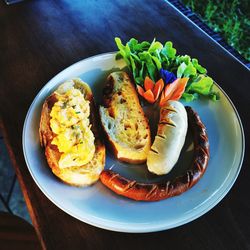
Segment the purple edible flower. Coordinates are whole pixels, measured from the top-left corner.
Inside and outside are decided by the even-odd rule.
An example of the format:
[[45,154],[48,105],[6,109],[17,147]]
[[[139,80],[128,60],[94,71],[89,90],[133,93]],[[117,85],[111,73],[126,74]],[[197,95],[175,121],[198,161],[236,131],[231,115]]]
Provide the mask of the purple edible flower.
[[167,71],[169,70],[164,70],[162,67],[159,72],[160,76],[163,80],[165,83],[166,84],[174,82],[177,78],[174,73]]

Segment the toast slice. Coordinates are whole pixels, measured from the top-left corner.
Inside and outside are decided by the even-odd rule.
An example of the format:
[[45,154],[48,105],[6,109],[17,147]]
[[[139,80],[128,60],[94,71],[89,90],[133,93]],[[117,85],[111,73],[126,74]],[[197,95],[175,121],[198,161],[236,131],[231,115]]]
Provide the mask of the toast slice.
[[125,162],[138,164],[145,162],[151,145],[151,138],[149,125],[139,101],[136,91],[127,74],[127,73],[121,71],[112,73],[108,77],[103,93],[103,100],[104,106],[100,106],[99,110],[101,119],[101,123],[116,157],[120,160]]
[[[40,142],[43,147],[45,147],[45,155],[49,166],[54,174],[64,182],[71,185],[78,186],[84,186],[91,185],[99,179],[99,176],[104,167],[105,161],[105,147],[99,138],[95,116],[96,112],[93,96],[90,87],[80,79],[76,78],[68,81],[59,86],[59,88],[46,99],[43,105],[41,115],[39,132],[40,136]],[[70,140],[76,140],[72,147],[77,147],[85,142],[86,133],[87,129],[91,143],[91,137],[93,142],[85,149],[91,148],[86,157],[75,163],[73,158],[71,162],[72,154],[68,153],[71,149],[69,146],[66,152],[61,152],[69,142],[67,141],[57,145],[55,145],[55,137],[59,136],[54,132],[57,128],[52,122],[52,111],[54,106],[63,105],[68,102],[66,95],[67,91],[74,91],[75,89],[80,90],[82,98],[84,98],[87,110],[79,111],[74,113],[81,113],[87,123],[86,132],[80,131],[78,126],[77,131],[73,130],[78,124],[71,125],[63,129],[70,131]],[[77,132],[83,135],[82,142],[76,141]],[[64,117],[55,121],[62,123]],[[64,103],[57,102],[63,98]],[[63,155],[66,160],[62,161],[62,157]],[[81,161],[86,163],[82,164],[81,165]],[[75,110],[69,107],[70,110]],[[61,109],[66,108],[62,106]]]

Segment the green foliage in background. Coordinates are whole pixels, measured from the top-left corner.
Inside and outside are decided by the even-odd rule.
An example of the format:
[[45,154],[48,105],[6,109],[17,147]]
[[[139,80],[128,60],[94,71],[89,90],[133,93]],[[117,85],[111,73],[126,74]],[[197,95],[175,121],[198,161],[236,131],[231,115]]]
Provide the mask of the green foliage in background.
[[227,42],[227,43],[233,47],[245,58],[250,61],[250,0],[182,0],[183,3],[188,6],[204,20],[210,28],[212,28],[215,32],[219,32]]

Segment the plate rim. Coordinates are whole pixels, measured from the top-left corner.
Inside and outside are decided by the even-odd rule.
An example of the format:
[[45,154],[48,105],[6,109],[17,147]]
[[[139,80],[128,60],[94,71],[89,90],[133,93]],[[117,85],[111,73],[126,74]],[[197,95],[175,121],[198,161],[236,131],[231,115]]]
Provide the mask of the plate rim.
[[[81,221],[96,227],[104,229],[118,232],[135,233],[145,233],[161,231],[177,227],[188,223],[200,217],[209,211],[217,205],[227,194],[231,189],[239,175],[243,163],[245,151],[245,138],[243,125],[240,118],[239,114],[235,106],[232,101],[224,90],[215,81],[214,83],[224,95],[231,106],[237,118],[238,123],[240,128],[241,136],[241,154],[239,163],[237,167],[237,170],[233,178],[224,189],[222,193],[215,199],[207,203],[210,203],[197,213],[189,216],[183,220],[176,222],[167,223],[150,225],[143,223],[125,223],[104,219],[97,218],[91,215],[85,216],[84,219],[61,205],[51,197],[49,193],[40,185],[33,172],[30,166],[27,154],[25,148],[26,140],[25,136],[28,120],[31,114],[31,111],[41,94],[47,86],[51,82],[60,74],[62,74],[68,71],[84,61],[93,59],[93,58],[102,56],[113,57],[116,52],[105,52],[85,58],[74,63],[59,72],[55,75],[46,83],[43,86],[40,90],[36,95],[29,107],[28,111],[25,118],[22,133],[22,147],[26,165],[32,177],[36,184],[46,197],[59,208],[66,213],[71,216]],[[112,225],[113,222],[116,225]]]

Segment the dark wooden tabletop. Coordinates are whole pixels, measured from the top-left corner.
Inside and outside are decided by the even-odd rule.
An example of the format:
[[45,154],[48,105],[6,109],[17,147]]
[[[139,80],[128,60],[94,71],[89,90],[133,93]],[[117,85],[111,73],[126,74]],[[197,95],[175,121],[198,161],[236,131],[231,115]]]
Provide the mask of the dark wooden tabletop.
[[[160,249],[250,249],[250,201],[249,196],[250,170],[250,159],[248,138],[250,137],[250,92],[249,71],[240,63],[183,16],[175,9],[163,0],[148,1],[142,0],[88,0],[81,1],[73,0],[28,0],[18,4],[9,6],[0,1],[0,82],[1,86],[0,99],[0,108],[4,130],[4,134],[8,143],[8,148],[35,228],[44,249],[151,249],[155,248]],[[142,40],[151,40],[155,37],[161,41],[171,40],[180,54],[188,54],[199,59],[201,63],[208,69],[209,75],[213,77],[229,95],[238,110],[244,126],[246,141],[246,153],[241,172],[234,186],[223,200],[214,208],[206,214],[192,222],[177,228],[156,233],[138,234],[119,233],[97,228],[76,220],[58,208],[44,196],[33,180],[26,166],[22,150],[22,130],[25,117],[30,104],[40,89],[54,76],[59,72],[70,65],[84,58],[97,54],[117,50],[114,41],[114,36],[119,36],[125,41],[132,37]]]

